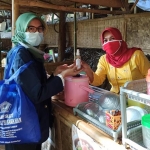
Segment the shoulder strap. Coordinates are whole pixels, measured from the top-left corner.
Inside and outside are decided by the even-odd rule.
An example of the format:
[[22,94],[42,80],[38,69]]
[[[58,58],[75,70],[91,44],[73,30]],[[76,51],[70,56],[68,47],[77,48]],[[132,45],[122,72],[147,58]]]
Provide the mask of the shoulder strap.
[[29,61],[29,62],[20,67],[9,79],[5,79],[5,81],[6,83],[11,81],[19,76],[19,74],[20,74],[34,61]]
[[7,63],[6,67],[5,65],[5,70],[4,79],[9,79],[10,75],[10,71],[12,67],[14,59],[15,58],[17,53],[21,47],[24,47],[22,45],[18,45],[17,47],[12,48],[11,52],[12,51],[10,58],[9,56],[9,61],[10,59],[9,63]]
[[27,68],[32,62],[32,61],[29,62],[20,67],[10,78],[10,75],[9,74],[13,64],[14,58],[15,58],[17,53],[21,47],[24,47],[22,45],[18,45],[17,48],[15,47],[12,49],[13,51],[10,58],[9,57],[10,60],[5,69],[5,81],[9,81],[8,82],[14,79],[15,78]]

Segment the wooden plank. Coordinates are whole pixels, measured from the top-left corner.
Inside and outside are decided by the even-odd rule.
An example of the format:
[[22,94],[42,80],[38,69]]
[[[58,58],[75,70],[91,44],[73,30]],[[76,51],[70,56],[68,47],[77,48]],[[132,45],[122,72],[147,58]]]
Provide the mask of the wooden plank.
[[0,4],[0,9],[3,10],[11,10],[12,9],[11,6],[1,5]]
[[129,12],[123,11],[114,11],[100,10],[90,9],[82,8],[78,8],[68,7],[55,5],[48,3],[40,1],[30,1],[22,0],[18,0],[18,4],[21,6],[36,7],[46,8],[51,9],[62,11],[75,12],[89,12],[93,13],[106,14],[124,14]]
[[59,150],[62,150],[62,144],[61,140],[62,142],[61,133],[61,125],[59,117],[59,113],[56,112],[55,115],[55,128],[57,135],[55,138],[57,137],[57,139],[55,139],[57,145],[56,148],[57,146]]
[[[51,12],[55,13],[54,12],[56,13],[56,10],[50,10],[49,8],[45,9],[47,8],[32,7],[27,7],[29,6],[25,7],[20,7],[19,10],[21,13],[26,12],[30,11],[28,12],[34,12],[40,14],[46,14]],[[12,6],[0,5],[0,9],[3,10],[12,10]],[[7,19],[9,19],[8,17]]]
[[64,0],[66,1],[77,2],[87,4],[98,5],[110,7],[123,7],[122,2],[119,0],[91,0],[93,1],[89,0]]

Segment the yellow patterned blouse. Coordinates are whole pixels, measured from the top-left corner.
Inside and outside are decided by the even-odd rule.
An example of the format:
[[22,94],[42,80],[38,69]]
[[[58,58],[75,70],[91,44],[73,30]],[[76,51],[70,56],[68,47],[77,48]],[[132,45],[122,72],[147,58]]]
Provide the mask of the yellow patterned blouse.
[[122,86],[128,81],[136,80],[141,79],[146,77],[148,70],[150,67],[150,63],[148,59],[146,57],[142,51],[138,50],[136,50],[129,61],[124,64],[121,68],[116,68],[114,67],[106,61],[106,55],[101,56],[98,63],[96,72],[94,74],[94,80],[91,84],[95,86],[98,86],[102,84],[106,78],[106,75],[108,79],[110,84],[111,84],[111,91],[117,93],[119,93],[120,87]]

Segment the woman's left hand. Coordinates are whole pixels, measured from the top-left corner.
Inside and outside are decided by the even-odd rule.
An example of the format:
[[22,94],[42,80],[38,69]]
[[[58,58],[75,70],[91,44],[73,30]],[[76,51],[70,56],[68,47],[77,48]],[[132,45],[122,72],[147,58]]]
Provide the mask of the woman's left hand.
[[63,71],[67,69],[68,69],[68,65],[66,64],[62,65],[61,65],[56,68],[54,72],[54,76],[56,76],[56,75],[61,73]]
[[61,74],[63,77],[70,76],[74,76],[80,73],[83,69],[82,68],[80,69],[76,69],[78,68],[74,65],[76,64],[73,64],[67,67],[69,68],[61,72]]

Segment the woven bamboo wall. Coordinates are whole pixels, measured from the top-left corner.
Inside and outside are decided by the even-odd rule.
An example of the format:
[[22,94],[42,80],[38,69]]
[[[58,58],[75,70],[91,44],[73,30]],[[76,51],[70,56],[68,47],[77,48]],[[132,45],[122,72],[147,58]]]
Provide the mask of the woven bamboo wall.
[[[55,25],[48,25],[45,32],[44,37],[44,43],[50,45],[50,47],[58,47],[58,33],[56,31],[60,31],[58,29],[58,25],[54,26]],[[54,27],[56,30],[55,32]]]
[[[135,46],[140,47],[145,51],[149,52],[150,50],[150,30],[149,26],[150,18],[150,13],[143,13],[139,14],[136,14],[120,16],[113,16],[105,18],[90,20],[79,21],[77,24],[77,47],[92,48],[101,48],[100,39],[99,41],[100,35],[100,34],[104,28],[111,26],[119,28],[122,33],[123,37],[126,41],[128,43],[129,47]],[[50,45],[57,47],[58,45],[58,33],[55,32],[54,29],[53,25],[49,25],[51,26],[48,26],[48,32],[46,33],[46,37],[44,42]],[[74,40],[74,24],[72,23],[67,23],[67,45],[69,46],[73,46]]]
[[127,29],[126,34],[127,32],[126,40],[128,44],[129,47],[133,47],[134,46],[142,48],[143,51],[147,53],[150,53],[150,29],[149,25],[150,21],[150,14],[148,13],[144,14],[146,15],[142,14],[144,15],[140,14],[142,15],[136,15],[136,16],[135,18],[132,14],[132,16],[128,16],[124,19],[126,19],[127,27]]
[[125,34],[124,31],[124,19],[120,18],[119,19],[117,18],[112,19],[114,20],[110,19],[99,19],[87,21],[80,22],[77,24],[78,28],[77,34],[78,36],[77,41],[77,45],[78,47],[97,48],[101,48],[100,38],[100,34],[105,28],[106,27],[112,26],[115,27],[119,28],[123,35]]

